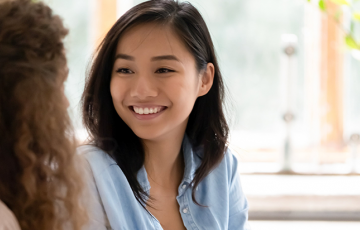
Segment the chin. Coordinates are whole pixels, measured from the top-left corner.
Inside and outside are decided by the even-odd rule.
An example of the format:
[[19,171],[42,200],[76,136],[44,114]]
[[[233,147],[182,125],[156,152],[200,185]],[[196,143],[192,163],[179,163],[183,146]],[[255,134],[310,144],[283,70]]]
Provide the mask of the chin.
[[140,127],[136,128],[131,128],[135,134],[137,136],[141,139],[148,140],[156,140],[161,138],[164,134],[164,132],[162,132],[158,129],[154,128],[149,128]]

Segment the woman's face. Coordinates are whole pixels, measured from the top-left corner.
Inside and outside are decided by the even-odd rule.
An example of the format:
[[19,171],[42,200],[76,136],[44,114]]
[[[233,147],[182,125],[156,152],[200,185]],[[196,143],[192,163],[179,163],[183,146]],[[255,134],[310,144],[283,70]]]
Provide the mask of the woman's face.
[[187,49],[185,45],[171,29],[170,27],[152,23],[133,27],[123,35],[119,40],[116,51],[116,56],[113,67],[110,88],[112,98],[114,106],[118,114],[122,119],[133,131],[140,138],[146,140],[158,140],[175,135],[183,135],[186,128],[189,115],[197,98],[205,94],[202,85],[201,74],[197,71],[194,57]]

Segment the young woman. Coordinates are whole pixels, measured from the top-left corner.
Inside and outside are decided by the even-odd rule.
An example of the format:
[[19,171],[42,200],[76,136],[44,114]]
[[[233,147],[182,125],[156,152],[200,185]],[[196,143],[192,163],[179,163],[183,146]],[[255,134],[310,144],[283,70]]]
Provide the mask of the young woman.
[[79,148],[87,160],[94,179],[88,184],[98,199],[96,211],[103,230],[107,224],[113,229],[169,229],[174,230],[189,229],[232,229],[241,230],[246,229],[248,205],[241,188],[236,159],[227,148],[228,126],[223,113],[224,87],[211,38],[205,23],[199,12],[189,3],[181,3],[171,0],[152,0],[137,5],[124,14],[109,31],[99,48],[92,66],[82,99],[84,123],[91,135],[91,144]]
[[82,184],[78,170],[78,163],[75,158],[76,148],[67,111],[68,102],[64,94],[64,83],[68,72],[62,40],[67,33],[59,17],[53,14],[50,8],[42,3],[35,3],[29,0],[13,0],[0,3],[0,229],[13,230],[17,229],[28,230],[80,230],[87,217],[84,209],[79,203],[81,193]]

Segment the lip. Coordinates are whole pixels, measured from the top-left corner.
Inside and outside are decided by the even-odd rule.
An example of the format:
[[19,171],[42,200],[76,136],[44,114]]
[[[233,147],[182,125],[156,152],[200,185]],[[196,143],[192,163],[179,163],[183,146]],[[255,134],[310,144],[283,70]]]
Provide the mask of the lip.
[[133,105],[128,107],[129,109],[135,117],[139,120],[150,120],[155,118],[161,115],[167,108],[166,106],[160,106],[163,107],[161,111],[157,113],[153,114],[138,114],[133,110],[133,106],[144,108],[148,107],[160,107],[159,105],[155,106],[155,105]]

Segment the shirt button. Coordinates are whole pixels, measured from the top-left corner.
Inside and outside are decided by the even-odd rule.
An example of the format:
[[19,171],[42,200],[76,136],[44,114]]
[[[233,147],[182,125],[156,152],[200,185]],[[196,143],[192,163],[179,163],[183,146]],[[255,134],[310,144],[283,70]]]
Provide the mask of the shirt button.
[[186,188],[186,184],[183,184],[182,187],[182,189],[185,189]]
[[187,214],[186,213],[189,211],[187,210],[189,209],[185,208],[183,209],[183,213]]

